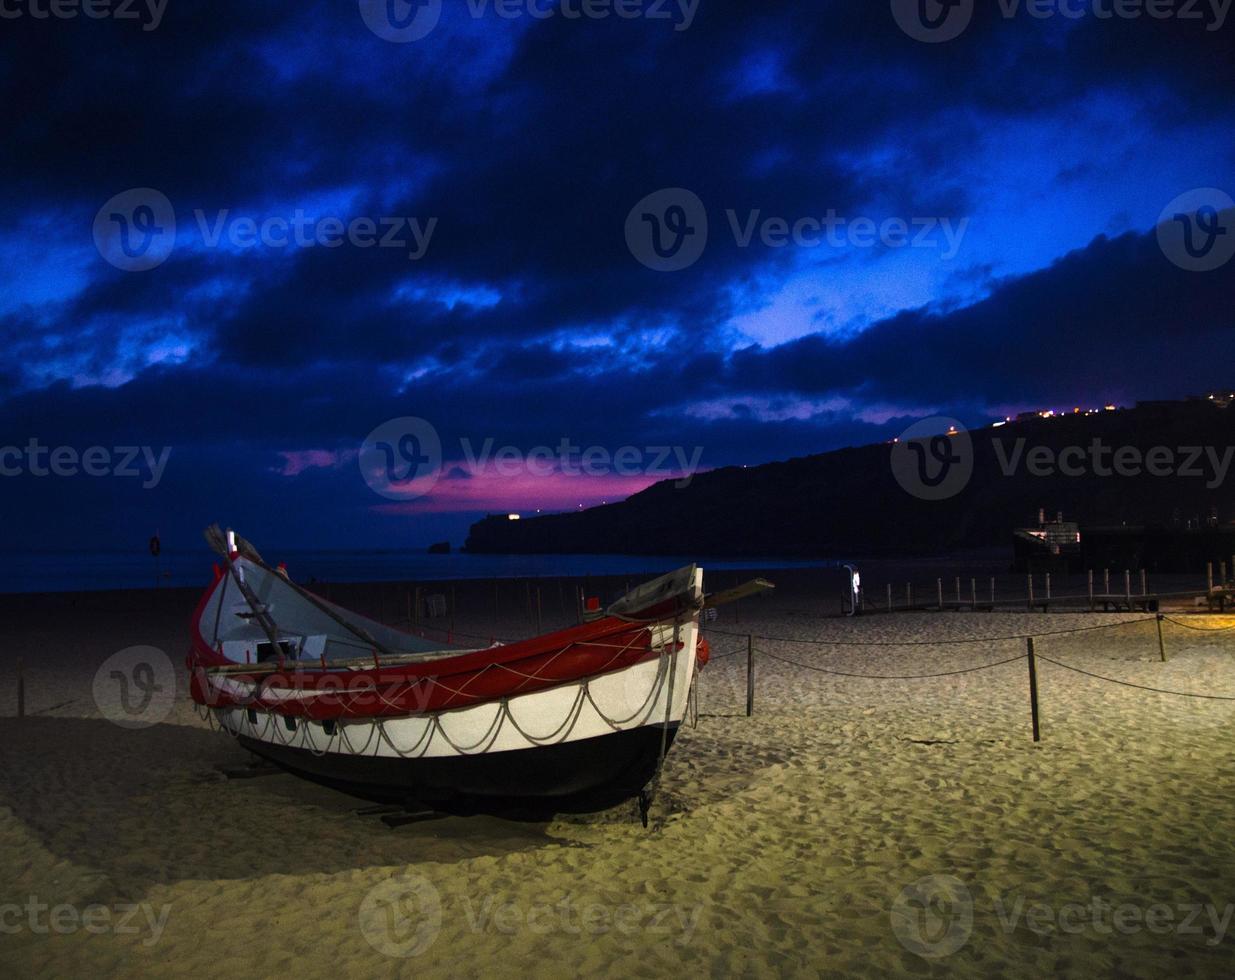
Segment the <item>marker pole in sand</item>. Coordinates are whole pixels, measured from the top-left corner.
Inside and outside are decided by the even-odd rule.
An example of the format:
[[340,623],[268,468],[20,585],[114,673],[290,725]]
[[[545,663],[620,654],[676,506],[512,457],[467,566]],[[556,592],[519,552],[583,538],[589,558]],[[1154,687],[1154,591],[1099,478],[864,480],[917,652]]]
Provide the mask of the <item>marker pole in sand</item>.
[[1033,741],[1036,743],[1041,741],[1040,728],[1039,703],[1036,661],[1033,637],[1027,637],[1027,654],[1033,734]]
[[1158,613],[1156,617],[1157,635],[1159,649],[1161,661],[1165,663],[1167,659],[1164,643],[1163,630],[1162,624],[1164,617],[1163,613]]
[[17,664],[17,717],[20,719],[25,717],[25,696],[24,673],[24,663],[22,659],[18,659]]
[[747,665],[747,683],[746,716],[749,717],[753,716],[755,675],[754,670],[754,657],[753,636],[748,634]]

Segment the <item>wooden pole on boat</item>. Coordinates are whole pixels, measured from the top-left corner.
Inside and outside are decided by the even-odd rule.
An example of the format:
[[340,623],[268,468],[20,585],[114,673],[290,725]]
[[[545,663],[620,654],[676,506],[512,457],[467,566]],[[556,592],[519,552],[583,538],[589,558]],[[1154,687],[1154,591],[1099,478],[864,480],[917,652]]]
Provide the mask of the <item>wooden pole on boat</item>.
[[24,669],[24,662],[20,657],[17,661],[16,673],[17,683],[17,718],[22,719],[25,715],[25,692]]
[[748,635],[747,656],[747,685],[746,708],[746,717],[753,717],[755,676],[754,663],[754,658],[753,635]]
[[1034,641],[1032,637],[1027,637],[1027,657],[1029,678],[1033,739],[1034,743],[1041,742],[1039,706],[1039,698]]

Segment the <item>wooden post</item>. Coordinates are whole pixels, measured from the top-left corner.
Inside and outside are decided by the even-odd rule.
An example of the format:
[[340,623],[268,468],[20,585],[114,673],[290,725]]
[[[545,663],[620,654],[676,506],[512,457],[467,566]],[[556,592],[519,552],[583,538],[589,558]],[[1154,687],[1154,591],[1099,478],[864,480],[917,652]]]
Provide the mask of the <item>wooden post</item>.
[[1091,568],[1087,573],[1087,581],[1089,608],[1091,612],[1093,611],[1095,606],[1094,595],[1094,574]]
[[1031,572],[1027,577],[1027,608],[1032,611],[1034,604],[1034,595],[1033,576]]
[[1165,649],[1162,622],[1163,624],[1164,614],[1158,613],[1156,619],[1158,644],[1159,648],[1161,661],[1165,663],[1167,660]]
[[1103,594],[1106,596],[1110,596],[1111,592],[1110,587],[1110,575],[1109,568],[1104,569],[1104,585]]
[[1220,582],[1224,587],[1227,583],[1227,565],[1225,560],[1220,562]]
[[886,587],[888,613],[893,611],[893,604],[892,587],[890,583]]
[[1033,637],[1027,637],[1027,655],[1029,678],[1033,739],[1034,743],[1041,742],[1038,686],[1036,668],[1036,660]]
[[1049,571],[1045,573],[1045,598],[1049,601],[1051,598],[1051,574]]
[[1145,568],[1141,568],[1140,572],[1141,586],[1141,596],[1148,596],[1148,588],[1147,571]]
[[17,717],[21,720],[25,715],[25,694],[24,671],[24,662],[20,657],[17,661]]
[[962,601],[961,596],[961,579],[958,575],[955,580],[956,602],[959,610]]
[[1129,612],[1132,612],[1131,594],[1131,582],[1130,571],[1126,569],[1125,572],[1125,596]]
[[995,576],[990,576],[990,595],[992,607],[994,606],[996,597]]
[[976,577],[971,577],[971,605],[973,610],[976,610],[977,601],[976,598]]
[[937,577],[937,590],[938,608],[941,612],[943,610],[942,585],[942,579]]
[[906,607],[907,611],[912,609],[912,587],[911,583],[906,583]]
[[1207,562],[1207,594],[1212,594],[1214,586],[1213,569],[1213,562]]
[[747,666],[747,683],[746,716],[750,718],[753,714],[755,676],[754,667],[754,658],[753,635],[748,635]]

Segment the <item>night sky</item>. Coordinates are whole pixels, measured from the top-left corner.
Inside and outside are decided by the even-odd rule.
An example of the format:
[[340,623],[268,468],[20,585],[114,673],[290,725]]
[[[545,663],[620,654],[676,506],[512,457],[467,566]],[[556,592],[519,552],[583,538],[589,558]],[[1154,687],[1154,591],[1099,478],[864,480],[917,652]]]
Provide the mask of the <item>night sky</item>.
[[[890,439],[918,417],[945,414],[972,426],[1028,408],[1067,408],[1177,397],[1235,385],[1235,245],[1229,196],[1235,193],[1235,20],[1221,2],[1163,6],[1178,16],[1113,16],[1113,0],[1065,3],[1077,16],[1036,16],[1009,0],[948,8],[923,0],[956,38],[914,37],[914,2],[544,0],[510,1],[139,3],[105,17],[42,16],[48,0],[5,0],[1,22],[0,446],[21,449],[0,458],[5,548],[141,546],[157,526],[169,547],[195,545],[200,528],[217,519],[279,546],[413,545],[462,536],[483,512],[561,510],[623,497],[666,475],[642,463],[562,474],[560,460],[503,474],[467,460],[468,447],[633,447],[649,465],[658,446],[677,447],[704,468],[759,462]],[[367,434],[402,416],[427,420],[441,443],[441,466],[432,487],[381,494],[365,478]],[[1209,266],[1180,252],[1174,214],[1192,215],[1218,239]],[[31,440],[62,453],[59,474],[37,475],[26,450]],[[154,487],[142,455],[120,468],[125,446],[169,453]]]

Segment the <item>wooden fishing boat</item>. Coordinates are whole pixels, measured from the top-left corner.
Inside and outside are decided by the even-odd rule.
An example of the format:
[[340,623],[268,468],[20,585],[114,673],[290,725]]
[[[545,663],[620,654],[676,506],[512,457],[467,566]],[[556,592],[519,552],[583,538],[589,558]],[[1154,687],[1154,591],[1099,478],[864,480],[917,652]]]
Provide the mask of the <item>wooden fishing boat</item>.
[[657,774],[683,720],[696,674],[708,657],[698,624],[704,606],[770,587],[760,580],[720,597],[704,596],[701,568],[691,565],[634,589],[590,622],[515,643],[459,648],[386,626],[318,597],[265,563],[248,542],[212,527],[206,536],[224,560],[192,617],[191,694],[210,719],[255,754],[288,771],[368,800],[455,813],[542,814],[595,811],[638,796],[647,812],[646,788]]

